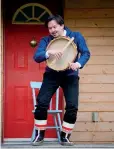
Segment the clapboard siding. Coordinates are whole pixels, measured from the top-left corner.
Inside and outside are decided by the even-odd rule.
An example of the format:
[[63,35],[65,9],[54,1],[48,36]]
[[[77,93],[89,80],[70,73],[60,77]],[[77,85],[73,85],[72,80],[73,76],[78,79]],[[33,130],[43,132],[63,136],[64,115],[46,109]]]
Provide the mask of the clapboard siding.
[[110,8],[114,8],[114,1],[112,0],[107,1],[109,0],[102,0],[104,1],[98,0],[91,0],[93,1],[89,0],[84,1],[86,0],[76,0],[78,1],[74,0],[65,0],[65,8],[69,8],[67,9],[72,8],[76,8],[76,10],[80,8],[80,9],[84,8],[85,10],[85,8],[92,9],[93,7],[93,9],[97,8],[97,9],[101,8],[99,9],[103,8],[104,9]]
[[85,112],[90,111],[88,112],[92,111],[96,112],[97,111],[102,112],[100,111],[104,112],[102,111],[110,112],[114,112],[114,102],[108,103],[103,103],[98,102],[94,103],[80,103],[79,106],[79,111],[85,111],[83,112],[87,111]]
[[108,75],[109,74],[113,74],[114,76],[114,65],[113,64],[111,65],[106,65],[104,64],[100,65],[102,64],[97,65],[93,64],[95,65],[90,65],[86,64],[84,68],[80,70],[80,74],[88,75],[89,74],[94,74],[99,75],[100,74],[104,74]]
[[[71,140],[77,143],[92,143],[90,142],[99,143],[107,143],[114,142],[114,0],[107,1],[103,1],[103,3],[99,0],[92,0],[94,1],[88,0],[81,0],[77,2],[74,0],[69,0],[71,1],[66,0],[64,14],[65,24],[73,31],[77,31],[81,32],[83,36],[84,36],[91,53],[91,57],[90,59],[83,69],[80,70],[80,82],[79,93],[80,91],[79,100],[79,110],[76,124],[73,132],[71,138]],[[98,122],[96,123],[92,122],[92,112],[98,112]]]
[[[101,141],[97,142],[99,141],[94,141],[94,142],[91,140],[89,141],[79,141],[81,142],[77,141],[74,143],[78,146],[79,145],[80,147],[80,143],[82,145],[87,145],[91,147],[91,148],[94,147],[94,143],[97,147],[98,144],[98,146],[100,145],[102,145],[100,146],[105,145],[105,149],[107,145],[108,148],[108,146],[113,147],[113,145],[112,141],[110,141],[106,142],[108,141],[103,142],[105,141]],[[91,141],[91,145],[90,143]],[[76,134],[75,135],[76,137]],[[93,144],[93,145],[92,146],[92,144]]]
[[77,141],[79,142],[88,141],[92,142],[93,141],[97,142],[95,141],[102,142],[100,141],[105,142],[110,142],[108,143],[113,142],[114,142],[114,132],[101,132],[103,133],[99,132],[92,132],[94,133],[90,132],[73,132],[71,136],[71,140],[74,141],[78,142]]
[[[77,125],[76,123],[74,130],[76,130],[73,132],[77,132],[76,131],[79,132],[85,132],[83,131],[88,132],[89,131],[90,132],[94,130],[95,124],[96,123],[90,122],[85,123],[87,122],[83,123],[84,122],[77,122]],[[114,132],[114,128],[113,124],[114,126],[114,122],[108,123],[110,122],[99,122],[98,124],[97,122],[96,131],[99,132],[105,132],[103,131],[108,132]]]
[[114,46],[89,46],[89,48],[91,51],[91,55],[94,56],[113,56],[114,54]]
[[79,96],[80,103],[82,103],[83,102],[84,103],[86,102],[93,103],[91,102],[100,103],[98,102],[103,103],[110,103],[114,102],[114,93],[98,93],[100,94],[92,93],[81,93]]
[[89,64],[93,65],[96,64],[94,65],[98,64],[97,65],[101,64],[105,65],[103,64],[110,65],[114,64],[114,56],[92,56],[88,63]]
[[74,9],[69,8],[64,10],[65,15],[65,19],[71,19],[69,18],[74,19],[78,19],[91,18],[89,19],[96,18],[102,18],[100,19],[107,18],[114,18],[114,9],[113,8],[111,9],[104,9],[98,8],[100,9],[93,9],[95,8],[91,9],[93,8],[89,9],[83,9],[85,8],[81,9]]
[[114,75],[80,75],[80,83],[84,84],[82,83],[93,84],[102,84],[100,83],[105,84],[110,84],[108,83],[112,84],[113,83],[114,85]]
[[91,19],[87,18],[89,19],[66,19],[65,22],[69,27],[114,27],[114,18],[109,18],[103,19],[105,18],[101,19],[96,18],[98,19],[94,18],[96,19]]
[[97,93],[104,93],[102,92],[107,93],[114,93],[114,84],[104,84],[100,83],[102,84],[80,84],[80,92],[85,93],[94,93],[92,92]]
[[114,44],[114,37],[86,37],[86,39],[88,46],[106,46],[104,45],[109,46],[113,46]]
[[[78,113],[77,122],[84,123],[85,124],[92,123],[92,111],[88,112],[83,112],[79,111]],[[101,122],[107,122],[114,123],[114,112],[99,112],[98,115],[99,113],[98,121]],[[76,130],[77,128],[76,127],[77,123],[75,126]]]
[[92,28],[88,27],[71,27],[69,28],[73,31],[78,31],[82,33],[85,37],[102,37],[100,36],[105,37],[113,37],[114,35],[114,28],[112,28],[106,27],[108,28],[104,27],[106,28],[101,27],[103,28],[90,27]]

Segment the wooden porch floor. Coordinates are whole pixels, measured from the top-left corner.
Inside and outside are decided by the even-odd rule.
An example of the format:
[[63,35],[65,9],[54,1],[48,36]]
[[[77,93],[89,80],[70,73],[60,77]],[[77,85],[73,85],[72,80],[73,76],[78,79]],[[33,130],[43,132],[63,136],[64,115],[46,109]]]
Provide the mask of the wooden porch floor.
[[114,149],[114,144],[76,144],[73,146],[62,146],[57,142],[50,142],[46,141],[48,142],[45,141],[41,146],[33,146],[29,143],[31,142],[15,142],[15,143],[13,142],[1,144],[1,148],[7,149],[11,149],[20,148],[28,149],[32,148],[36,149],[40,148],[38,149],[50,149],[48,148],[53,149],[60,148],[64,149],[68,148],[75,149],[73,148],[77,149],[81,149],[85,148],[87,149],[88,147],[88,149],[92,148],[97,149],[103,148],[103,149],[107,148]]

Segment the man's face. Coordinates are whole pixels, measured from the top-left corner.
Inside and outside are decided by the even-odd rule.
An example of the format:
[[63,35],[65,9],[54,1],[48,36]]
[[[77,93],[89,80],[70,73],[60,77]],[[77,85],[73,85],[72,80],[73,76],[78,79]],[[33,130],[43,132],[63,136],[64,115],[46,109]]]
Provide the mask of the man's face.
[[55,38],[59,36],[62,36],[64,31],[64,25],[60,25],[54,20],[53,20],[49,22],[48,25],[48,29],[50,34]]

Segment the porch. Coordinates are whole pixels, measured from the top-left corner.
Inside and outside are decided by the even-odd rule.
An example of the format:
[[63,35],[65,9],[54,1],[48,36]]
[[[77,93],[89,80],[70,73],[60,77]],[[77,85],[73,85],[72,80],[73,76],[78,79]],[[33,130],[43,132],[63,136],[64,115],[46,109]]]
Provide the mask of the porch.
[[4,144],[2,144],[1,148],[7,149],[11,148],[9,149],[22,148],[26,149],[29,148],[34,148],[34,149],[38,148],[43,149],[43,148],[45,149],[49,149],[49,148],[51,149],[60,148],[64,149],[69,148],[74,149],[72,148],[79,149],[88,148],[92,148],[96,149],[103,148],[103,149],[108,148],[112,149],[114,148],[114,144],[110,143],[111,144],[76,144],[73,146],[62,146],[57,142],[53,141],[55,142],[46,141],[40,146],[33,146],[30,144],[31,143],[27,141],[19,142],[20,141],[14,143],[14,142],[7,143],[6,141]]

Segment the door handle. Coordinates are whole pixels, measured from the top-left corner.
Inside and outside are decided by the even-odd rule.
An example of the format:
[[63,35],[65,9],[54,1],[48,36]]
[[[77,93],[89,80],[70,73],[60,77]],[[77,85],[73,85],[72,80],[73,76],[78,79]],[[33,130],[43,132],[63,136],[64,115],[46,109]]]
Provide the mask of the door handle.
[[30,46],[33,48],[37,46],[37,42],[35,38],[33,37],[31,41],[30,42]]

